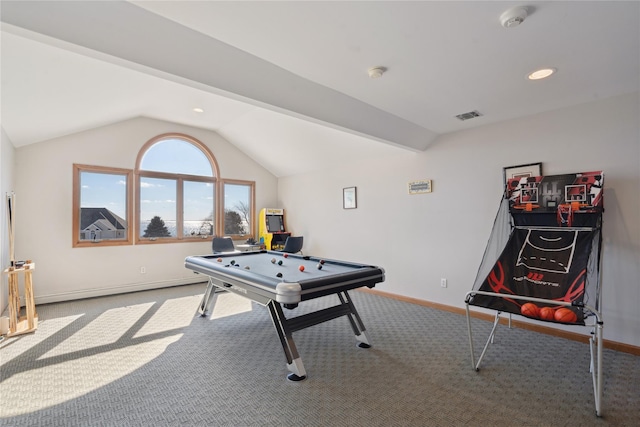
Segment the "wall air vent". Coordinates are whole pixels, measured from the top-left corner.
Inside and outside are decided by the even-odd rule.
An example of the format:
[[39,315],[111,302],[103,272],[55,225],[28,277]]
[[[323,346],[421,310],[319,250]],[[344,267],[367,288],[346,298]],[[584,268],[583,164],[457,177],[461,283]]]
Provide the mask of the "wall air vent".
[[455,117],[462,121],[468,120],[476,117],[480,117],[482,115],[477,111],[475,110],[473,111],[457,115]]

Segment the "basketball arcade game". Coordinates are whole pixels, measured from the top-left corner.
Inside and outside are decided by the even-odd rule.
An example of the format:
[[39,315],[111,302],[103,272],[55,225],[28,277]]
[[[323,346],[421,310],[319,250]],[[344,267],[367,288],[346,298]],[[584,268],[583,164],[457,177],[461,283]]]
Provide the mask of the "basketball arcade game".
[[[601,313],[601,279],[600,275],[603,201],[602,191],[604,178],[602,171],[559,175],[517,178],[508,180],[499,211],[472,290],[468,292],[465,299],[472,365],[476,372],[494,336],[502,313],[509,313],[509,327],[512,313],[540,321],[582,326],[590,328],[590,371],[592,375],[596,415],[601,416],[603,376],[602,372],[603,324]],[[474,352],[469,305],[497,310],[490,334],[477,362]]]

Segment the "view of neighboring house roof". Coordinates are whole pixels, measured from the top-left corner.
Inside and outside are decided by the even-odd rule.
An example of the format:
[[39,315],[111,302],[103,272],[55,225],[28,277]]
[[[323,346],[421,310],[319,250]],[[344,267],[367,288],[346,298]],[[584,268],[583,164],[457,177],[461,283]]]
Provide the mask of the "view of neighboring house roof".
[[99,219],[90,225],[89,228],[93,227],[94,229],[98,229],[102,231],[110,231],[114,230],[114,225],[105,219]]
[[93,224],[103,230],[107,230],[111,228],[120,229],[126,229],[127,224],[125,220],[112,212],[106,208],[81,208],[81,214],[80,229],[84,230]]

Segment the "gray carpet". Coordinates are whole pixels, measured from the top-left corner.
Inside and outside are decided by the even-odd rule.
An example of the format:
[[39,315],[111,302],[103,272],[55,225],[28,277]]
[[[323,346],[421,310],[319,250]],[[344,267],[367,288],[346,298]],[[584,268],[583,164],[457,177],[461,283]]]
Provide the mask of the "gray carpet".
[[[374,347],[360,350],[344,317],[293,334],[309,377],[298,384],[287,381],[284,356],[266,309],[236,296],[221,294],[211,320],[197,316],[196,309],[206,285],[202,284],[38,306],[40,322],[36,333],[0,342],[0,426],[442,426],[632,426],[640,424],[640,357],[605,349],[603,417],[595,417],[588,345],[518,329],[500,328],[479,372],[471,369],[465,317],[361,292],[351,292]],[[293,315],[334,303],[331,296],[305,303],[286,314]],[[490,329],[490,323],[474,320],[474,332],[479,352]]]

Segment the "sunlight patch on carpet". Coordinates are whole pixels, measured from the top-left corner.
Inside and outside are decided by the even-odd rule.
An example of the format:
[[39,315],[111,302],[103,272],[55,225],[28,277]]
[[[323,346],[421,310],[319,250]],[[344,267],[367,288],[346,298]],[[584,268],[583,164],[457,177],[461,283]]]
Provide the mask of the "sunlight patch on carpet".
[[218,295],[217,300],[210,318],[210,320],[213,320],[242,313],[248,312],[252,310],[252,303],[249,299],[230,293],[226,292]]
[[38,401],[40,409],[54,406],[89,393],[118,380],[132,373],[162,354],[169,345],[179,340],[184,334],[177,334],[171,336],[96,354],[85,356],[59,363],[17,373],[4,381],[0,386],[0,393],[2,397],[2,409],[1,413],[3,417],[20,415],[28,413],[33,407],[32,401]]
[[[42,358],[47,358],[71,353],[85,349],[114,343],[118,340],[152,307],[154,303],[145,303],[136,305],[114,308],[107,310],[82,328],[70,335],[63,341],[48,352],[43,355]],[[81,322],[82,318],[75,321]]]
[[193,321],[201,296],[197,295],[195,296],[189,296],[178,298],[167,299],[147,321],[142,325],[140,329],[134,336],[134,338],[145,336],[186,327]]

